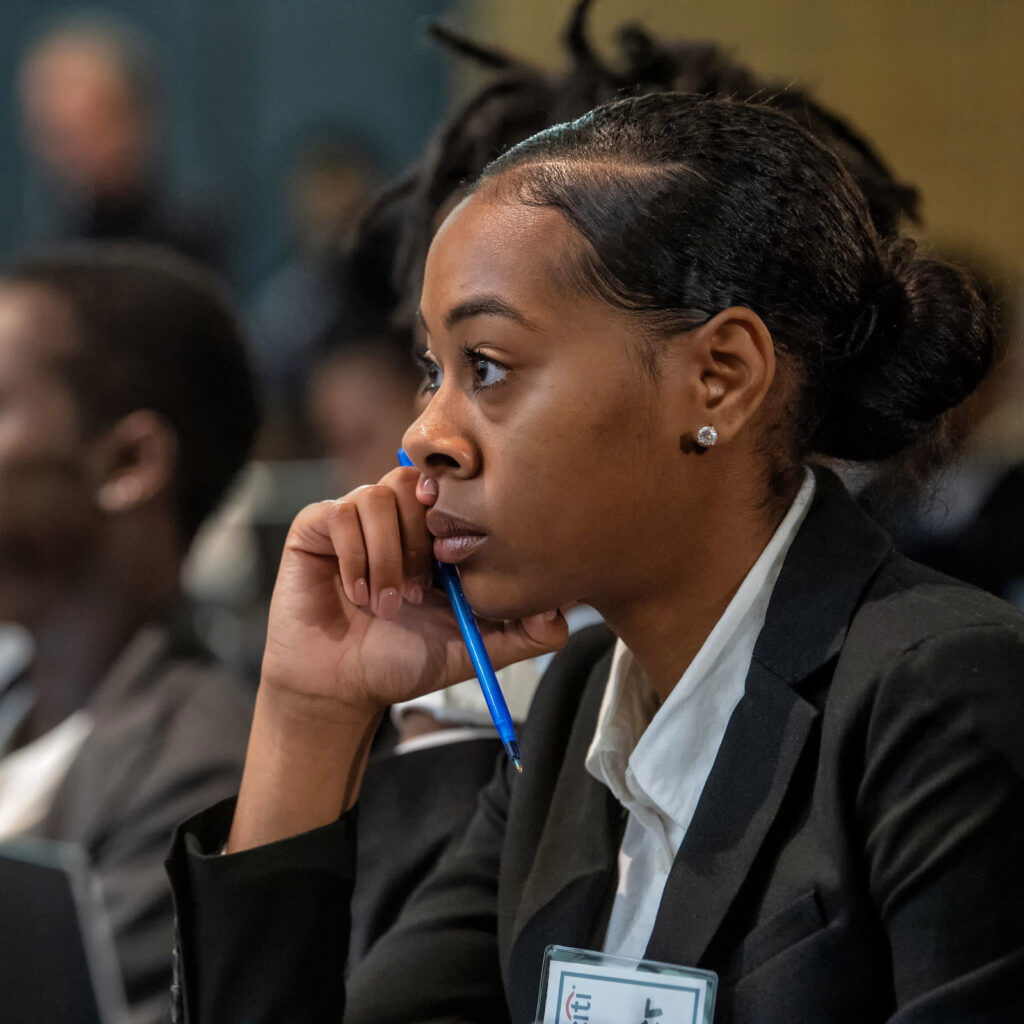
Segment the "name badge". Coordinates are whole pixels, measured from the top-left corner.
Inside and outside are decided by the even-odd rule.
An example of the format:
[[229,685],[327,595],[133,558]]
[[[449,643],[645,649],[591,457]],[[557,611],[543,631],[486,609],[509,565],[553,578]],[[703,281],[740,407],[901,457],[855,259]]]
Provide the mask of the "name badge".
[[647,960],[638,960],[561,946],[548,946],[545,952],[536,1019],[543,1024],[712,1024],[718,978],[714,972]]

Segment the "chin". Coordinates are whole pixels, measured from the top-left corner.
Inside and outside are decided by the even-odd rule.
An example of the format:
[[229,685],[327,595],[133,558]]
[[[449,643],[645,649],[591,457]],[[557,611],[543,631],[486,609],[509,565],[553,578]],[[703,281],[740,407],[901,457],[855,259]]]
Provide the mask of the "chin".
[[498,575],[488,572],[475,572],[467,567],[460,573],[463,590],[474,612],[479,618],[494,621],[518,620],[559,607],[568,601],[560,601],[553,595],[551,586],[531,585],[525,580]]

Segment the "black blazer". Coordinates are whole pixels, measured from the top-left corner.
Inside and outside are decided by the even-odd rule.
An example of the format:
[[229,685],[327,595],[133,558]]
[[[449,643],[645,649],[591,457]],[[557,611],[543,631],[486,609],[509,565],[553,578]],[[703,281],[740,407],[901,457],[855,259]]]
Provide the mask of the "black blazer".
[[[1012,609],[990,596],[924,569],[895,554],[887,537],[858,511],[831,473],[818,472],[818,493],[784,564],[739,702],[666,886],[646,955],[654,959],[714,969],[721,976],[716,1021],[740,1024],[1006,1022],[1024,1020],[1024,625]],[[503,766],[484,792],[468,830],[349,980],[346,1022],[532,1021],[543,951],[550,942],[599,949],[612,898],[624,813],[606,788],[586,774],[584,762],[608,674],[612,637],[599,629],[580,634],[556,660],[536,696],[523,745],[525,773],[518,779]],[[346,996],[342,976],[357,815],[302,836],[227,858],[208,857],[223,841],[231,808],[222,806],[179,832],[171,865],[180,916],[182,985],[178,1003],[191,1023],[338,1021]]]
[[498,756],[505,756],[500,739],[496,734],[432,746],[400,754],[389,753],[371,757],[360,793],[358,849],[356,870],[359,881],[352,896],[348,959],[350,967],[358,962],[381,936],[393,927],[413,891],[431,872],[454,837],[461,836],[474,812],[478,795],[493,775]]

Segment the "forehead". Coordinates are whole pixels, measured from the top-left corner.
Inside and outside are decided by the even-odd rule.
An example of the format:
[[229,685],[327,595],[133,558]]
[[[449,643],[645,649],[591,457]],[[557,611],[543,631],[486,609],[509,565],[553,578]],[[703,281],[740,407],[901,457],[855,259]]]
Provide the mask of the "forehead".
[[438,230],[427,257],[423,298],[424,316],[443,315],[447,309],[474,295],[514,296],[516,302],[540,308],[582,304],[594,301],[570,284],[570,267],[585,242],[556,209],[527,205],[504,196],[486,184],[455,207]]
[[84,87],[96,85],[113,90],[123,90],[127,88],[124,72],[114,52],[100,42],[84,37],[67,36],[45,41],[27,58],[23,71],[24,82],[28,85],[76,85]]
[[55,373],[60,363],[74,351],[76,345],[74,318],[69,304],[60,294],[47,287],[28,283],[8,282],[0,284],[0,372],[7,374],[12,372]]

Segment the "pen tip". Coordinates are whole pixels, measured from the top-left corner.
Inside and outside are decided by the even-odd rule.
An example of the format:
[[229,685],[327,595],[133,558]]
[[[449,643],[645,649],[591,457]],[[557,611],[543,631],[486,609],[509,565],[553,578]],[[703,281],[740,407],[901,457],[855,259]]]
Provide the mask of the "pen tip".
[[523,770],[521,760],[517,758],[512,761],[517,771],[521,774]]

